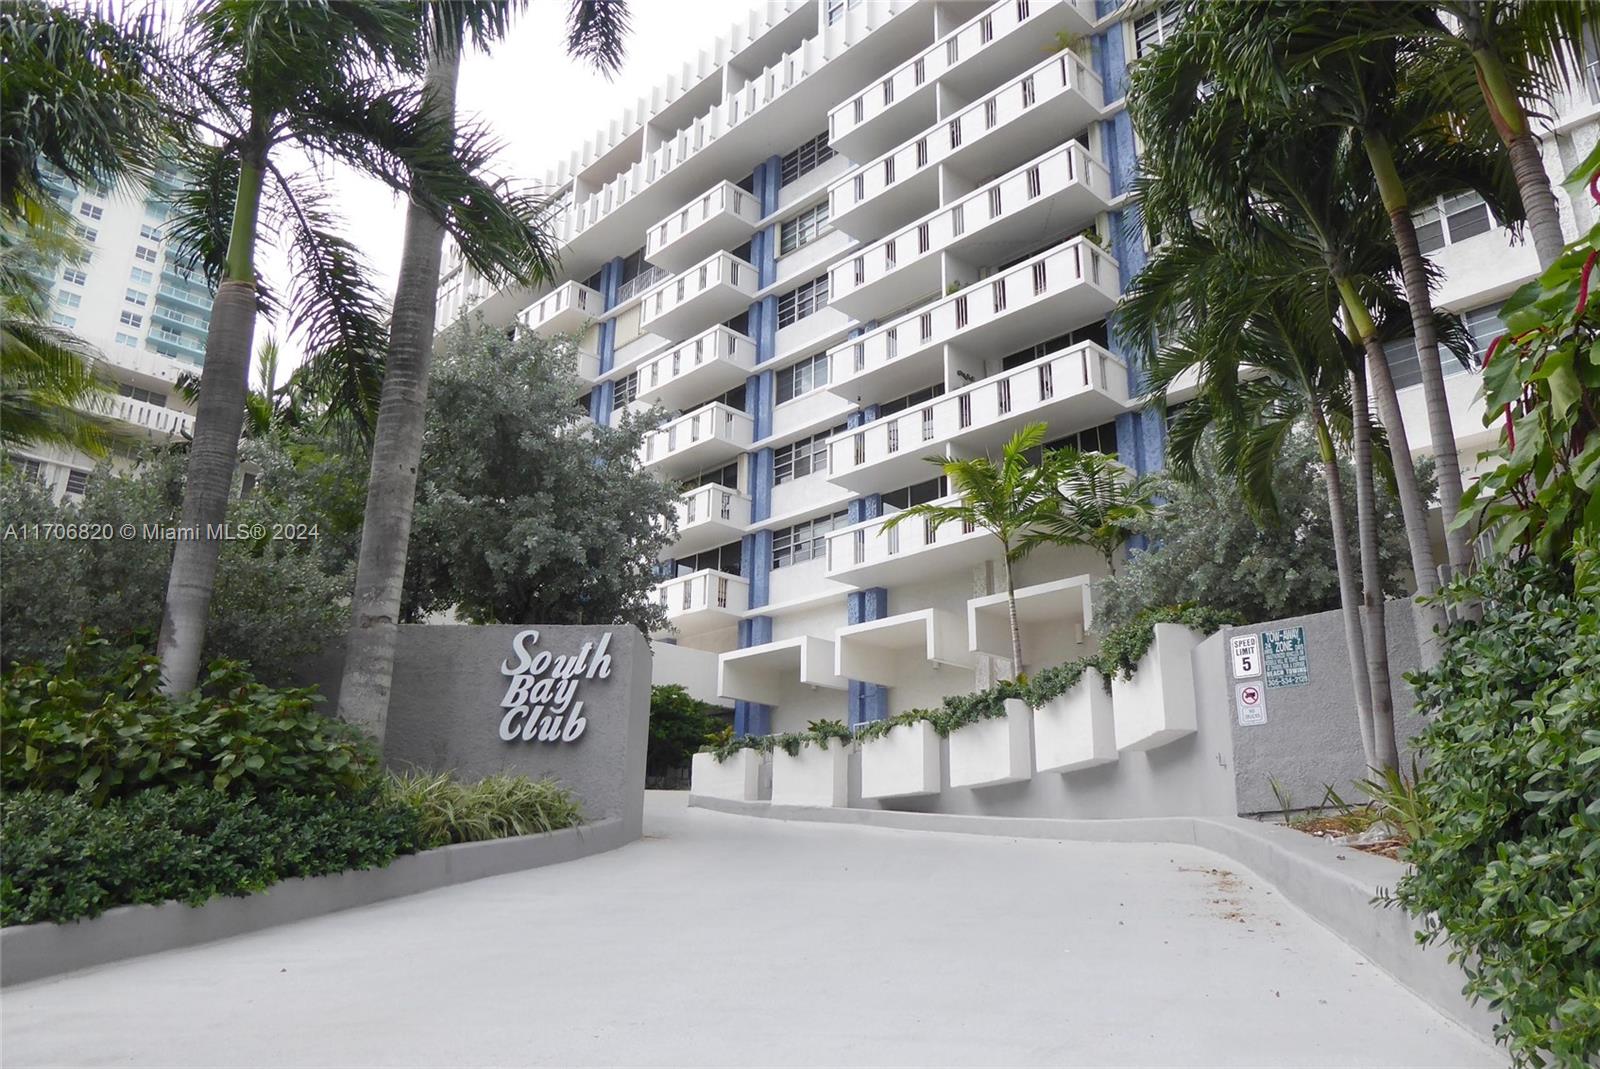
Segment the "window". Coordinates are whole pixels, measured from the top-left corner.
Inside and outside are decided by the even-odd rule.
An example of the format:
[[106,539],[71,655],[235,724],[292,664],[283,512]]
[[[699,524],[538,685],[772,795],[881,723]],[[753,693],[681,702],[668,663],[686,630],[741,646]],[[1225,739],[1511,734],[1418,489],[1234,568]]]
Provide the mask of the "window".
[[79,214],[91,220],[99,220],[103,218],[103,207],[85,201],[80,204],[79,210]]
[[826,130],[805,142],[783,157],[781,161],[781,185],[788,185],[830,160],[834,154],[828,140],[828,132]]
[[780,404],[828,384],[830,364],[828,353],[816,354],[777,372],[777,391],[776,402]]
[[66,494],[81,496],[85,493],[90,472],[79,469],[69,469],[65,487]]
[[773,552],[772,565],[774,569],[824,557],[826,553],[826,534],[848,525],[847,511],[842,510],[833,514],[797,524],[773,532]]
[[153,282],[153,273],[143,269],[135,267],[131,271],[130,278],[133,282],[141,284],[148,285]]
[[1061,437],[1045,444],[1044,449],[1049,450],[1064,448],[1072,448],[1080,452],[1098,452],[1114,458],[1117,454],[1116,423],[1111,421]]
[[139,339],[134,335],[125,333],[119,330],[117,333],[117,345],[125,345],[131,349],[137,349],[139,346]]
[[[1480,367],[1488,346],[1505,330],[1499,319],[1500,304],[1496,303],[1461,313],[1461,317],[1473,339],[1475,362]],[[1422,381],[1418,356],[1413,338],[1408,337],[1385,344],[1384,349],[1396,390],[1416,385]],[[1441,347],[1439,354],[1442,375],[1446,377],[1465,373],[1469,370],[1452,351]]]
[[884,507],[900,510],[919,504],[928,503],[948,495],[947,481],[942,475],[925,481],[882,494],[882,503]]
[[84,271],[74,268],[69,267],[64,270],[63,275],[63,281],[70,284],[81,286],[86,284],[87,276]]
[[1428,253],[1488,231],[1495,226],[1486,204],[1478,194],[1469,191],[1440,198],[1415,212],[1413,218],[1421,250]]
[[120,313],[120,320],[123,324],[137,329],[142,326],[142,316],[129,311],[125,310]]
[[786,255],[809,243],[826,232],[829,209],[828,202],[824,200],[780,225],[780,255]]
[[829,299],[829,276],[825,273],[779,297],[777,322],[779,328],[789,326],[827,306]]
[[847,9],[853,9],[859,6],[864,0],[828,0],[826,11],[826,24],[831,26],[844,16]]
[[163,239],[159,228],[148,224],[142,224],[139,232],[142,239],[159,242]]
[[737,576],[741,574],[741,542],[736,541],[688,557],[680,558],[673,562],[673,574],[680,577],[698,571],[710,569]]
[[939,382],[879,405],[877,418],[888,416],[940,396],[944,393],[944,384]]
[[35,458],[13,455],[8,460],[25,481],[42,484],[44,480],[43,471],[43,462]]
[[76,323],[75,317],[70,316],[59,313],[53,313],[51,317],[52,324],[58,326],[69,329],[75,328]]
[[798,440],[775,450],[774,455],[774,484],[779,484],[818,473],[825,473],[828,467],[827,443],[830,438],[846,430],[846,425],[841,425]]
[[143,291],[132,288],[126,290],[125,300],[137,306],[142,307],[146,305],[148,300],[148,293]]
[[1464,312],[1461,316],[1463,322],[1474,341],[1474,351],[1480,367],[1489,347],[1497,336],[1503,333],[1505,328],[1499,317],[1501,304],[1493,304]]
[[97,229],[78,227],[78,233],[82,240],[87,243],[92,244],[97,242],[98,234]]
[[635,372],[615,382],[612,403],[612,411],[618,411],[637,399],[638,391],[638,373]]
[[79,294],[67,291],[59,291],[56,297],[56,304],[61,307],[68,308],[78,308],[81,304],[81,295]]
[[1135,58],[1142,58],[1150,51],[1170,38],[1174,32],[1181,18],[1181,5],[1173,0],[1169,0],[1157,9],[1134,21],[1134,46]]
[[735,461],[722,467],[705,471],[684,479],[681,484],[683,490],[688,491],[709,484],[719,485],[734,490],[738,490],[738,478],[739,462]]
[[167,395],[127,384],[119,384],[119,395],[160,407],[166,407]]
[[1103,347],[1109,347],[1106,321],[1100,320],[1014,352],[1002,358],[1002,370],[1008,370],[1033,361],[1048,354],[1056,354],[1083,342],[1093,342]]
[[141,245],[136,247],[135,253],[136,259],[144,262],[153,264],[157,262],[158,258],[158,254],[156,250],[150,247]]

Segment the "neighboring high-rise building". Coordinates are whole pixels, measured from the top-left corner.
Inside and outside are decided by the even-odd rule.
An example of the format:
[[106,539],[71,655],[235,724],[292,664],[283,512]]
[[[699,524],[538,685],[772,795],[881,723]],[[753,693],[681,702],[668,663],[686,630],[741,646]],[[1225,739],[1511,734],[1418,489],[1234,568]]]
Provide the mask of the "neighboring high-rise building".
[[[150,186],[80,188],[53,169],[44,168],[45,189],[73,219],[89,256],[81,262],[50,265],[49,319],[53,324],[71,331],[100,350],[114,392],[103,401],[103,409],[127,439],[165,440],[192,432],[193,408],[176,389],[182,374],[200,374],[214,291],[200,274],[185,270],[161,231],[168,214],[168,199],[176,178],[169,170],[158,171]],[[82,494],[95,460],[75,451],[44,445],[28,445],[12,451],[11,462],[52,488],[58,496]]]
[[[452,255],[440,291],[440,325],[470,311],[543,334],[579,331],[591,416],[603,424],[626,406],[662,405],[673,415],[644,445],[643,464],[682,486],[678,540],[657,589],[680,649],[717,657],[719,695],[735,702],[740,732],[794,731],[823,716],[859,723],[970,691],[1010,672],[1007,608],[997,542],[982,531],[918,522],[883,531],[887,514],[949,493],[929,459],[991,452],[1025,423],[1046,421],[1052,444],[1106,452],[1140,473],[1162,467],[1166,429],[1107,317],[1148,254],[1148,237],[1130,197],[1137,150],[1125,104],[1128,65],[1174,31],[1178,6],[1081,0],[815,0],[772,4],[719,40],[584,145],[547,182],[565,198],[559,228],[566,279],[542,292],[491,291]],[[1538,269],[1533,250],[1494,225],[1481,201],[1463,194],[1418,211],[1422,241],[1447,275],[1438,303],[1463,314],[1484,348],[1500,300]],[[1016,568],[1026,671],[1080,656],[1092,616],[1091,583],[1105,567],[1091,550],[1042,548]],[[1545,141],[1553,174],[1581,158],[1595,139],[1596,96],[1588,85]],[[1474,398],[1476,375],[1447,379],[1466,460],[1494,439]],[[1391,354],[1415,448],[1429,448],[1413,354],[1397,344]],[[1573,233],[1592,224],[1588,202],[1561,205]]]

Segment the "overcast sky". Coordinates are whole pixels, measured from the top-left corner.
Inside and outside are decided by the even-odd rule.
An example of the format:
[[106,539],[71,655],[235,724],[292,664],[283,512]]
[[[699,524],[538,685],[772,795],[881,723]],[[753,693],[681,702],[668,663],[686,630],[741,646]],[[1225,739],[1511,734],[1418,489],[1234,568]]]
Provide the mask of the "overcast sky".
[[[632,28],[624,67],[612,82],[566,57],[563,46],[566,0],[536,0],[520,17],[509,37],[489,54],[471,54],[463,59],[458,94],[458,112],[463,119],[476,118],[488,124],[504,147],[498,172],[514,179],[539,182],[547,171],[682,64],[746,17],[761,0],[632,0]],[[404,224],[404,205],[382,184],[339,168],[329,175],[348,234],[366,256],[384,292],[392,299]],[[257,345],[270,333],[278,335],[286,356],[298,362],[301,346],[277,325],[264,322],[257,327]],[[270,256],[263,265],[270,277],[284,278],[284,261]]]

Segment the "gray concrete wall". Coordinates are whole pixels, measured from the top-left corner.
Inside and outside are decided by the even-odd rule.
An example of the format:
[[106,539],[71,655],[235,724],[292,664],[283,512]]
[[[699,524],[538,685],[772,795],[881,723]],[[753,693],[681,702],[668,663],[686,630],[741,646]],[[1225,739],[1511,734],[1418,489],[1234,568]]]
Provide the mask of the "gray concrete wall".
[[[1207,701],[1226,703],[1236,777],[1238,814],[1278,813],[1281,807],[1271,785],[1276,778],[1293,808],[1319,807],[1330,784],[1347,802],[1365,799],[1352,784],[1366,775],[1354,702],[1349,655],[1339,610],[1225,629],[1225,635],[1304,627],[1308,660],[1308,682],[1302,686],[1266,687],[1266,723],[1242,727],[1237,721],[1235,688],[1225,642],[1218,653],[1223,680],[1220,690],[1209,695],[1197,676],[1197,686]],[[1403,768],[1410,764],[1410,741],[1425,725],[1425,719],[1414,713],[1414,696],[1403,676],[1419,668],[1418,639],[1410,600],[1395,600],[1386,604],[1386,624],[1397,737],[1400,743]]]
[[[503,701],[512,678],[501,671],[504,662],[517,663],[512,641],[529,626],[407,625],[400,628],[384,751],[385,763],[396,769],[450,770],[469,778],[504,772],[554,777],[581,799],[587,819],[619,818],[629,839],[641,835],[652,657],[645,637],[632,626],[542,626],[530,653],[549,652],[556,658],[580,656],[585,643],[597,646],[603,634],[611,634],[605,652],[610,659],[609,675],[579,673],[572,701],[582,701],[583,733],[571,741],[502,740]],[[304,681],[320,686],[329,712],[337,706],[343,656],[331,655],[307,670]]]
[[1064,773],[1036,773],[1026,781],[980,788],[952,789],[949,784],[949,740],[941,740],[941,791],[938,795],[865,801],[860,795],[860,754],[851,754],[851,806],[866,809],[993,816],[1080,819],[1210,815],[1231,817],[1235,812],[1232,743],[1229,708],[1225,696],[1225,646],[1220,635],[1213,635],[1190,652],[1197,692],[1197,732],[1146,752],[1123,751],[1115,763]]

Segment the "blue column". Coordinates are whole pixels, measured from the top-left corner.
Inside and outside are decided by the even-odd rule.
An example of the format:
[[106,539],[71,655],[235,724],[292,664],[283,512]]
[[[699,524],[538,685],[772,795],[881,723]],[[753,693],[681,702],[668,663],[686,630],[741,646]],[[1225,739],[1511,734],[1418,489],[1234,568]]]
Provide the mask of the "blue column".
[[[598,385],[590,394],[590,416],[598,425],[609,425],[615,388],[613,382],[605,382]],[[604,309],[608,311],[615,306],[623,263],[622,258],[618,257],[604,265],[601,270],[600,286]],[[601,323],[599,335],[599,370],[602,375],[614,368],[614,357],[615,319],[607,319]]]

